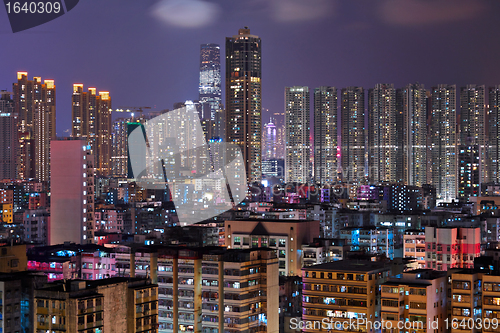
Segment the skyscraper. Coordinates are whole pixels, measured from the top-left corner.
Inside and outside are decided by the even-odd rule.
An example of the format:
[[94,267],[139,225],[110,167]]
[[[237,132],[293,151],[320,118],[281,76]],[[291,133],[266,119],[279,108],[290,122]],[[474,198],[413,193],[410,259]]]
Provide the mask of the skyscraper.
[[488,115],[488,153],[490,176],[490,180],[495,183],[500,183],[500,85],[489,88],[488,98],[489,102]]
[[277,137],[276,127],[271,118],[271,121],[263,126],[265,131],[263,139],[263,160],[277,159],[277,141],[276,143]]
[[72,137],[79,138],[84,138],[90,146],[95,159],[95,165],[98,175],[108,176],[111,172],[111,113],[111,99],[108,92],[100,92],[96,96],[96,88],[88,88],[88,92],[83,92],[83,84],[73,84],[72,107],[72,117],[73,121],[72,132]]
[[14,103],[9,92],[2,91],[0,99],[0,179],[16,179],[16,161],[17,147],[18,131],[17,129],[18,117],[16,113],[14,113]]
[[477,146],[479,157],[479,178],[481,183],[484,183],[488,181],[488,174],[486,153],[486,117],[485,94],[485,85],[468,85],[460,88],[460,145],[469,146]]
[[128,168],[127,169],[128,158],[127,125],[130,120],[131,119],[121,118],[113,121],[112,132],[112,159],[111,163],[112,175],[116,177],[126,177]]
[[288,183],[296,182],[301,183],[306,183],[310,181],[310,166],[309,162],[310,154],[310,142],[309,138],[310,132],[310,97],[308,87],[295,86],[285,88],[285,182]]
[[421,186],[427,183],[427,116],[426,92],[423,84],[409,84],[402,89],[398,89],[397,94],[401,101],[398,105],[398,113],[402,113],[402,124],[397,126],[397,132],[402,134],[397,142],[401,141],[402,145],[398,144],[399,151],[397,153],[401,155],[402,161],[398,165],[402,171],[402,181],[408,185]]
[[261,39],[257,36],[250,34],[250,29],[239,29],[238,35],[226,38],[226,142],[237,144],[241,148],[246,169],[248,182],[260,182],[261,178],[261,112],[262,108],[261,99]]
[[338,171],[337,151],[338,145],[338,134],[337,130],[338,126],[337,115],[337,89],[334,87],[328,87],[325,86],[314,89],[314,177],[315,183],[319,184],[332,183],[337,181]]
[[431,97],[431,144],[430,151],[431,173],[431,185],[436,186],[436,193],[438,201],[450,202],[452,200],[457,198],[457,184],[458,180],[457,167],[457,148],[456,117],[457,113],[456,108],[456,85],[441,85],[432,88]]
[[381,182],[396,182],[396,173],[397,169],[396,156],[397,151],[396,102],[396,92],[392,84],[377,84],[374,88],[369,90],[368,125],[368,130],[369,180],[376,183]]
[[56,99],[56,88],[53,80],[44,80],[43,85],[40,77],[34,77],[32,81],[27,79],[27,72],[18,72],[17,75],[18,82],[13,84],[14,101],[15,105],[14,111],[19,115],[18,131],[18,135],[17,177],[21,179],[35,178],[41,181],[48,181],[50,173],[49,162],[50,144],[50,140],[56,137],[55,121],[56,117],[55,103]]
[[365,113],[364,106],[364,89],[361,87],[348,87],[341,90],[341,123],[342,127],[341,138],[341,147],[342,179],[346,182],[359,182],[363,180],[365,176],[365,136],[364,117]]
[[199,90],[199,101],[201,105],[202,114],[201,119],[209,119],[213,121],[216,119],[216,113],[220,111],[221,101],[221,83],[220,60],[220,46],[217,44],[202,44],[200,51],[200,67]]

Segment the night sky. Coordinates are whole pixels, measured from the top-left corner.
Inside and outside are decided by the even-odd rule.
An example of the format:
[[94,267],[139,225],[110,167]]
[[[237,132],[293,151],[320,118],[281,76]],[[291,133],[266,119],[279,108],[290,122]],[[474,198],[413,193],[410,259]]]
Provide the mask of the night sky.
[[92,86],[102,91],[110,91],[114,106],[150,106],[154,109],[172,109],[175,102],[197,99],[200,43],[219,43],[224,57],[225,37],[237,34],[239,28],[249,26],[251,33],[262,37],[262,55],[263,77],[262,106],[270,111],[262,116],[266,123],[271,113],[284,111],[284,86],[307,85],[312,89],[323,84],[340,88],[355,84],[369,89],[377,83],[394,83],[397,88],[415,81],[425,84],[427,88],[440,83],[463,85],[468,84],[500,85],[500,1],[430,0],[368,0],[364,1],[306,0],[162,0],[82,0],[73,10],[55,20],[23,32],[12,34],[5,8],[0,8],[0,89],[11,91],[18,71],[28,71],[29,78],[40,76],[44,79],[54,79],[57,87],[57,135],[67,135],[71,122],[71,96],[73,83],[83,83],[85,89]]

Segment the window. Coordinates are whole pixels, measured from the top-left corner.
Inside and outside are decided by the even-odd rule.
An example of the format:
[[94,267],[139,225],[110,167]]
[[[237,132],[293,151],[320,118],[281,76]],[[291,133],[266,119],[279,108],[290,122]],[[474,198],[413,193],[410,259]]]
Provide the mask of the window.
[[286,245],[286,239],[279,239],[279,247],[285,247]]
[[234,237],[234,245],[240,245],[241,243],[241,237],[237,236],[238,237]]

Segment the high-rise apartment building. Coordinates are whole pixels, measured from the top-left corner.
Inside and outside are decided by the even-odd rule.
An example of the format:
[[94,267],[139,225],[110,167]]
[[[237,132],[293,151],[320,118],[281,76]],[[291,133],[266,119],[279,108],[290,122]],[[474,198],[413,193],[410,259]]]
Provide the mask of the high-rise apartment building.
[[306,183],[310,181],[310,166],[309,162],[310,154],[310,142],[309,138],[310,132],[310,101],[309,88],[300,86],[285,87],[285,182],[289,183],[293,182]]
[[480,183],[481,165],[480,161],[481,153],[480,145],[458,145],[458,199],[463,202],[468,202],[471,196],[481,196],[480,189]]
[[261,178],[261,113],[262,109],[261,98],[261,40],[258,36],[250,34],[250,29],[239,29],[238,35],[226,38],[226,142],[237,144],[241,148],[246,169],[248,182],[259,182]]
[[496,183],[500,183],[500,85],[488,88],[488,99],[489,103],[488,112],[488,151],[489,171],[490,181]]
[[489,178],[487,164],[488,164],[487,153],[487,149],[486,145],[487,141],[485,91],[486,90],[484,85],[468,85],[460,88],[460,120],[459,124],[460,136],[460,145],[477,145],[480,159],[479,160],[479,170],[478,168],[481,183],[487,182]]
[[397,121],[396,130],[398,134],[398,157],[401,156],[401,162],[396,163],[401,172],[401,176],[398,179],[409,185],[420,186],[427,183],[427,112],[426,91],[423,84],[415,84],[409,84],[403,88],[397,90],[397,109],[397,114],[402,115],[402,124]]
[[51,179],[51,216],[49,232],[49,243],[53,245],[70,241],[78,244],[83,243],[93,243],[95,227],[94,220],[94,165],[90,147],[85,140],[52,140],[51,145],[51,161],[53,173]]
[[338,162],[337,158],[338,150],[338,138],[337,99],[337,88],[322,86],[314,90],[314,181],[318,184],[333,183],[337,181],[338,171]]
[[430,152],[431,174],[431,185],[436,187],[437,200],[442,201],[449,202],[457,197],[457,135],[456,86],[443,84],[432,88],[431,97],[431,140]]
[[111,99],[108,92],[100,92],[96,95],[96,88],[88,88],[88,92],[83,92],[83,84],[73,84],[72,107],[72,137],[85,139],[90,147],[95,159],[95,167],[98,174],[105,176],[111,174],[111,149],[112,132],[111,125]]
[[364,119],[365,115],[364,102],[364,89],[361,87],[348,87],[341,90],[341,122],[342,126],[341,139],[341,149],[342,179],[346,182],[361,182],[365,177],[365,134]]
[[128,144],[127,140],[128,134],[127,129],[127,125],[131,119],[121,118],[114,121],[112,127],[112,137],[111,141],[112,145],[111,175],[119,177],[126,177],[128,169],[127,167],[128,159]]
[[16,164],[18,131],[17,127],[18,123],[18,115],[14,111],[14,102],[10,97],[10,93],[2,91],[0,99],[0,179],[16,179]]
[[221,110],[221,82],[220,59],[220,46],[217,44],[202,44],[200,50],[200,66],[199,89],[199,101],[201,105],[201,118],[204,119],[216,120],[216,114]]
[[369,90],[369,94],[368,101],[369,105],[368,110],[368,146],[369,166],[368,177],[371,182],[396,182],[397,179],[396,174],[398,166],[396,162],[397,146],[396,106],[396,92],[392,84],[377,84],[374,88]]
[[56,88],[53,80],[44,80],[43,85],[41,77],[34,77],[32,81],[27,79],[27,72],[18,72],[17,77],[18,81],[13,84],[14,104],[14,111],[19,115],[18,129],[18,133],[17,172],[17,178],[23,179],[34,178],[43,181],[48,181],[50,176],[50,140],[57,138],[55,129],[56,113],[55,107],[56,99]]

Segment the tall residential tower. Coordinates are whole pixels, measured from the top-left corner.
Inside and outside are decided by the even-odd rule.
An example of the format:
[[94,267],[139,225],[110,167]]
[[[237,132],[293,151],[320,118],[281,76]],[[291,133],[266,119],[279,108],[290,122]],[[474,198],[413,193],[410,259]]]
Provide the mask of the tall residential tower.
[[288,183],[292,182],[305,183],[309,182],[310,178],[310,142],[309,138],[310,132],[310,96],[308,87],[296,86],[285,88],[285,182]]
[[396,106],[396,92],[392,84],[377,84],[374,89],[369,89],[368,126],[368,132],[369,180],[376,183],[381,182],[396,182],[397,162],[396,164],[397,147]]
[[109,92],[100,92],[96,95],[96,88],[88,88],[88,92],[83,92],[83,84],[73,84],[72,107],[72,117],[73,121],[72,132],[72,137],[86,139],[89,146],[95,159],[96,172],[100,175],[106,176],[111,174],[111,138],[112,133],[111,126],[111,100]]
[[348,87],[341,90],[341,122],[342,126],[341,143],[342,179],[346,182],[359,182],[365,179],[365,136],[364,117],[365,113],[364,106],[364,89],[361,87]]
[[431,185],[435,186],[438,201],[450,202],[457,198],[457,132],[456,89],[456,85],[446,85],[442,84],[432,88],[431,97],[431,142],[430,151],[431,173]]
[[337,181],[338,171],[337,151],[338,145],[338,134],[337,130],[338,126],[337,113],[337,89],[334,87],[328,87],[325,86],[314,89],[314,177],[315,183],[319,184],[332,183]]
[[261,112],[262,108],[261,99],[261,40],[258,36],[250,34],[250,29],[239,29],[238,35],[226,38],[226,136],[226,142],[237,144],[241,148],[246,169],[248,182],[260,182],[261,178]]

